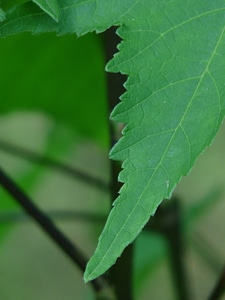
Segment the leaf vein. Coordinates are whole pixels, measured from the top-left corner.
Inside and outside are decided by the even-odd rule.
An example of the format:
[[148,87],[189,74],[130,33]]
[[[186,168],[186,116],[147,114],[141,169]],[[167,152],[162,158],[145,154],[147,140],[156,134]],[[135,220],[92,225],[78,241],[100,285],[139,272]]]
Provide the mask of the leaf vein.
[[151,47],[159,40],[169,33],[180,27],[189,23],[193,21],[201,18],[207,15],[214,14],[212,13],[217,13],[223,11],[225,11],[225,7],[223,8],[212,10],[210,10],[204,13],[198,15],[178,24],[172,27],[166,31],[162,33],[154,40],[148,45],[141,50],[137,52],[137,53],[125,60],[120,63],[117,64],[117,68],[118,67],[124,63],[126,62],[126,63],[133,60],[138,56],[143,53]]

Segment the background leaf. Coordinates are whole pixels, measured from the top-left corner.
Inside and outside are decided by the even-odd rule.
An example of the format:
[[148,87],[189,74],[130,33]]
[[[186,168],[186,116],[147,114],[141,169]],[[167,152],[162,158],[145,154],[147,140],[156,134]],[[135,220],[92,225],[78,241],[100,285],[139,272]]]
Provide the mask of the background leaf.
[[40,6],[40,8],[51,16],[54,20],[58,22],[59,18],[59,12],[58,1],[56,0],[33,0],[33,2]]
[[129,243],[136,237],[148,220],[150,215],[153,215],[163,198],[169,198],[175,186],[182,176],[188,174],[198,156],[206,146],[210,144],[216,133],[224,115],[225,104],[223,71],[225,66],[225,29],[224,24],[225,10],[224,1],[210,3],[206,1],[201,1],[201,5],[194,1],[184,3],[180,1],[152,1],[142,0],[123,19],[124,24],[117,33],[124,39],[119,48],[120,52],[108,65],[108,71],[121,72],[130,76],[126,83],[127,93],[122,97],[122,101],[116,108],[112,114],[113,119],[127,124],[123,132],[124,136],[111,151],[111,158],[118,160],[123,160],[123,170],[119,178],[124,184],[111,212],[99,241],[96,251],[86,268],[85,281],[90,280],[105,272],[115,261]]
[[57,37],[51,33],[37,36],[33,36],[29,34],[22,34],[4,39],[0,39],[0,56],[5,59],[1,59],[1,70],[0,79],[1,95],[0,108],[1,114],[7,114],[10,112],[18,110],[23,111],[38,111],[50,116],[57,122],[69,126],[72,131],[81,136],[91,139],[105,147],[108,146],[108,113],[106,99],[104,64],[104,60],[101,37],[93,34],[90,34],[78,39],[74,36]]

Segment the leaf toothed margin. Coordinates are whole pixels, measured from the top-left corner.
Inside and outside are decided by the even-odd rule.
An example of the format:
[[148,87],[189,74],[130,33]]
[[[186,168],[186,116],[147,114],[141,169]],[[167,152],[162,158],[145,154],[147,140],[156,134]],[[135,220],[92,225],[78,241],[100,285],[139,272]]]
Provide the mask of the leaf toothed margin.
[[129,76],[125,86],[127,91],[121,98],[121,102],[112,113],[112,119],[126,124],[122,137],[111,151],[111,159],[123,160],[123,170],[120,174],[119,179],[124,184],[109,216],[94,255],[88,263],[84,277],[84,281],[90,281],[106,271],[116,260],[121,254],[125,247],[134,240],[148,220],[155,212],[162,199],[169,198],[181,177],[189,173],[197,157],[212,141],[224,116],[225,108],[225,84],[224,79],[225,59],[225,9],[224,0],[212,3],[208,1],[157,1],[141,0],[124,20],[124,25],[118,30],[118,34],[123,40],[119,47],[120,51],[108,65],[107,70],[113,72],[120,72]]

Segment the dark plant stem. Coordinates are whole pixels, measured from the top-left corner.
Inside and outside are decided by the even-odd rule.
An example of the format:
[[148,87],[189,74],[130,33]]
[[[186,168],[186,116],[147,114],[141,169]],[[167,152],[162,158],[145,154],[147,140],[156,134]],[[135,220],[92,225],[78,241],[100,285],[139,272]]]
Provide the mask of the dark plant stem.
[[[29,198],[7,174],[0,168],[0,183],[2,186],[13,198],[39,225],[44,231],[63,251],[80,269],[84,272],[87,261],[86,259],[79,249],[74,245],[71,242],[66,236],[59,231],[59,230],[53,223],[40,209],[35,206]],[[91,283],[95,291],[98,292],[105,288],[106,284],[104,278],[100,278],[92,281]]]
[[96,178],[70,166],[57,161],[48,157],[40,155],[40,154],[34,152],[2,140],[0,140],[0,150],[27,160],[36,163],[55,169],[64,173],[70,176],[82,181],[87,184],[93,186],[102,190],[108,191],[110,189],[109,188],[108,184],[104,181]]
[[[133,244],[131,244],[126,248],[122,254],[118,259],[115,265],[113,265],[110,271],[110,279],[113,286],[118,300],[133,300],[133,291],[132,286],[133,288],[133,253],[134,249]],[[111,165],[111,172],[112,184],[111,189],[112,199],[116,199],[118,192],[121,187],[121,183],[118,180],[118,176],[120,169],[119,163],[114,161]]]
[[211,294],[208,299],[209,300],[217,300],[221,299],[222,295],[224,295],[225,293],[225,265],[220,276]]
[[121,300],[125,299],[128,300],[132,300],[133,298],[133,263],[132,265],[133,259],[133,248],[134,250],[133,244],[130,244],[129,246],[125,248],[124,252],[122,253],[121,257],[118,258],[115,265],[112,266],[110,276],[111,281],[114,288],[117,299]]
[[190,299],[189,292],[190,289],[188,287],[185,267],[184,265],[183,256],[184,252],[182,236],[181,227],[181,212],[178,199],[174,197],[169,201],[171,201],[169,205],[167,205],[166,210],[164,214],[164,218],[166,218],[167,223],[163,231],[169,246],[170,259],[169,260],[171,268],[171,271],[173,275],[175,290],[177,294],[177,299],[182,300],[186,300]]
[[[132,300],[133,298],[132,281],[133,277],[133,244],[130,244],[125,250],[122,255],[117,261],[115,265],[111,268],[109,277],[117,298],[119,300]],[[108,99],[110,113],[119,101],[119,97],[123,94],[125,90],[123,86],[125,79],[125,77],[120,74],[111,74],[107,73]],[[115,34],[115,28],[111,28],[105,33],[104,37],[106,57],[107,61],[112,58],[113,54],[117,51],[116,48],[120,41],[119,37]],[[118,182],[118,176],[121,169],[120,163],[111,160],[111,196],[112,202],[117,198],[119,190],[122,184]],[[120,130],[116,129],[116,125],[111,123],[109,124],[110,130],[111,142],[110,140],[111,147],[116,143],[118,138],[120,134]]]
[[169,262],[175,289],[176,294],[176,298],[180,300],[186,300],[191,299],[189,294],[190,288],[188,285],[186,270],[183,259],[184,248],[182,236],[181,212],[178,199],[174,197],[173,198],[162,204],[158,209],[156,214],[146,225],[145,229],[149,231],[155,231],[161,234],[163,234],[167,242],[169,251]]

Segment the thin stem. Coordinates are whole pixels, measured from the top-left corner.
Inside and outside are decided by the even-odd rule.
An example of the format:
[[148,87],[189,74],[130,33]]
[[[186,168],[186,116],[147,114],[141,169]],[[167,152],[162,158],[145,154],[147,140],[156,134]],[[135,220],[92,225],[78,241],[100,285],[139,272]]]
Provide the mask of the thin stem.
[[[63,251],[80,269],[84,272],[86,266],[87,260],[78,248],[72,244],[70,240],[62,233],[60,231],[53,223],[40,209],[35,206],[29,198],[14,182],[1,168],[0,171],[0,183],[8,193],[12,196],[14,200],[18,202],[21,207],[35,220],[44,231]],[[91,282],[92,285],[95,291],[98,292],[104,288],[106,284],[102,277]]]
[[[133,243],[126,247],[121,256],[118,259],[115,265],[113,265],[110,271],[110,277],[112,285],[114,286],[116,295],[118,300],[133,300],[133,261],[134,247]],[[111,194],[112,200],[118,196],[118,192],[121,187],[121,183],[118,180],[118,176],[120,169],[120,165],[115,161],[111,163],[112,170],[111,168],[112,176],[111,174],[112,181]]]
[[147,230],[154,230],[164,235],[168,244],[170,257],[169,261],[175,288],[177,299],[182,300],[186,300],[190,299],[189,290],[186,273],[186,271],[183,259],[183,251],[184,251],[181,228],[182,227],[180,218],[181,214],[179,205],[179,201],[174,197],[169,202],[159,207],[156,214],[154,218],[151,218],[145,228]]
[[173,274],[174,284],[176,288],[177,298],[180,300],[186,300],[190,299],[189,293],[189,289],[187,283],[186,272],[183,260],[183,251],[184,253],[181,226],[181,222],[180,217],[181,213],[178,200],[176,198],[172,198],[170,204],[167,209],[165,217],[167,218],[168,222],[166,227],[164,231],[165,236],[168,242],[170,255],[170,262],[172,274]]
[[[110,282],[114,287],[116,296],[118,300],[132,300],[133,298],[132,282],[133,278],[133,244],[130,244],[125,250],[122,255],[117,261],[115,265],[111,268],[110,273]],[[120,74],[111,74],[107,73],[108,97],[109,108],[110,112],[116,106],[119,101],[119,97],[122,95],[125,90],[123,86],[124,81],[125,77]],[[119,37],[115,33],[115,28],[111,28],[105,33],[104,37],[106,57],[107,61],[112,58],[113,54],[117,51],[116,48],[120,41]],[[112,202],[117,198],[119,190],[122,184],[118,182],[118,176],[121,168],[119,163],[111,160],[111,198]],[[117,130],[115,124],[109,123],[110,132],[111,140],[110,144],[111,148],[117,141],[119,134],[120,136],[119,127]]]
[[70,176],[82,181],[87,184],[93,186],[102,190],[108,191],[110,189],[109,188],[108,184],[104,181],[96,178],[70,166],[62,163],[50,158],[46,157],[34,152],[12,144],[2,140],[0,140],[0,149],[12,155],[18,156],[29,161],[37,163],[55,169],[64,173]]
[[212,293],[208,299],[209,300],[217,300],[221,299],[221,298],[225,293],[225,265],[220,276],[212,292]]

